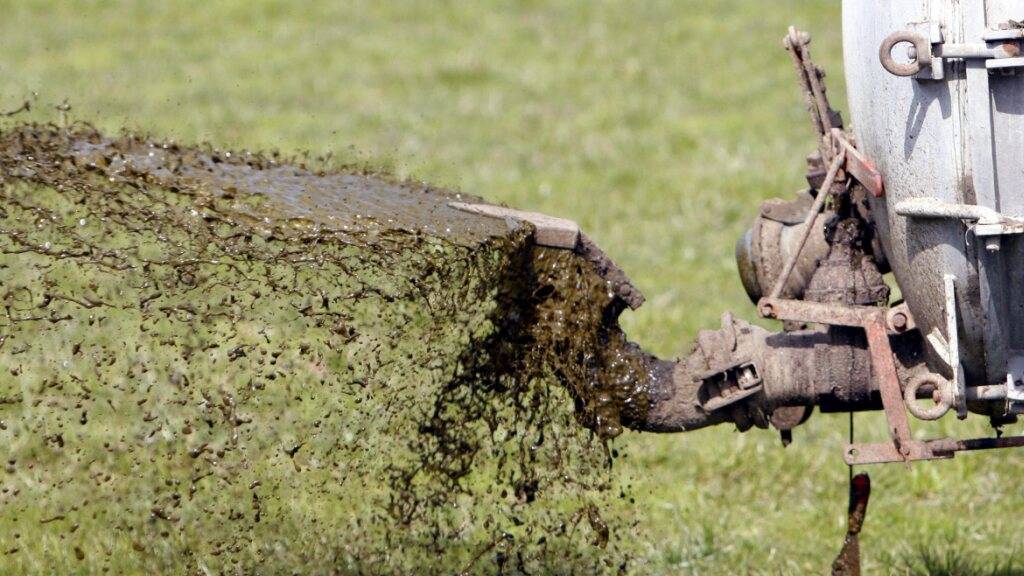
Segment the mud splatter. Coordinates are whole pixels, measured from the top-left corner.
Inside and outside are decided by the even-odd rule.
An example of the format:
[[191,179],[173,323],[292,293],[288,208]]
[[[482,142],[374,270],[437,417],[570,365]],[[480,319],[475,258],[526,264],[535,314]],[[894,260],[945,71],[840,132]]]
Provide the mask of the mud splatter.
[[462,195],[296,158],[177,145],[128,135],[110,139],[87,126],[14,125],[0,132],[0,168],[4,201],[0,209],[0,444],[7,447],[0,498],[0,558],[2,572],[77,571],[212,573],[274,573],[547,572],[616,572],[629,560],[615,534],[631,526],[603,443],[647,410],[643,384],[653,361],[625,339],[616,322],[624,307],[621,281],[606,274],[593,255],[533,247],[526,228],[449,209]]

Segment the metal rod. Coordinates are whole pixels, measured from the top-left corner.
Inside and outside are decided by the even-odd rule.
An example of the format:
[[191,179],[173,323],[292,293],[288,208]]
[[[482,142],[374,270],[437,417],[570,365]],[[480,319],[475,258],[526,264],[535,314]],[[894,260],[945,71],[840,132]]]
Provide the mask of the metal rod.
[[814,323],[832,326],[863,327],[870,323],[884,321],[885,315],[885,310],[874,306],[840,305],[798,300],[762,298],[758,304],[761,315],[766,318],[805,323]]
[[[980,386],[966,387],[966,400],[969,402],[980,402],[1005,401],[1007,396],[1006,385],[984,385]],[[918,399],[926,399],[933,398],[933,390],[923,386],[915,392]]]
[[827,138],[832,129],[831,120],[829,113],[830,108],[821,85],[817,68],[810,58],[806,43],[802,43],[798,48],[800,52],[802,61],[812,92],[819,119],[820,118],[823,131],[821,135],[823,143],[827,142]]
[[798,31],[791,26],[785,39],[784,44],[791,56],[798,75],[798,80],[805,97],[805,103],[809,112],[816,131],[823,137],[826,133],[826,129],[808,77],[802,59],[802,52],[800,48],[807,37],[807,33]]
[[881,464],[894,462],[943,459],[953,458],[959,452],[1024,447],[1024,436],[997,438],[956,439],[948,438],[912,442],[910,457],[905,456],[890,443],[868,444],[851,444],[847,446],[844,457],[847,463],[856,465]]
[[810,35],[791,26],[787,36],[784,40],[785,47],[789,51],[796,69],[800,85],[804,93],[806,105],[810,114],[815,129],[819,134],[818,145],[822,160],[826,162],[831,160],[835,152],[830,144],[829,135],[833,129],[840,126],[833,126],[832,110],[827,98],[821,72],[811,59],[809,47]]
[[993,401],[1006,400],[1007,394],[1007,389],[1006,385],[985,385],[966,388],[966,399],[970,402]]
[[1004,46],[999,46],[991,47],[986,44],[977,43],[951,44],[941,44],[935,47],[934,51],[936,56],[943,58],[968,59],[985,59],[992,58],[996,59],[1014,57],[1020,55],[1008,51]]
[[956,440],[950,439],[929,441],[935,452],[974,451],[981,450],[1011,448],[1021,447],[1024,446],[1024,436],[1013,436],[1015,437],[992,438],[983,438],[960,440]]
[[922,218],[934,218],[938,219],[947,218],[973,221],[986,220],[998,222],[1005,219],[1003,215],[988,207],[978,205],[949,203],[933,197],[919,197],[900,201],[895,206],[896,213],[902,216]]
[[770,298],[775,299],[780,297],[785,286],[811,233],[813,222],[824,207],[824,203],[845,160],[846,153],[844,148],[840,148],[831,163],[825,179],[803,223],[804,227],[795,250],[790,255],[770,294]]

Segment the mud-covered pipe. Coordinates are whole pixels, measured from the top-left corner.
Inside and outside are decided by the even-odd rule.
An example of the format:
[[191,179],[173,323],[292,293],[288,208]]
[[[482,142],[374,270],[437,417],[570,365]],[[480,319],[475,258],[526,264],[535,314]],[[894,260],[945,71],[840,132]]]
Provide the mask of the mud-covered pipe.
[[659,360],[650,372],[652,377],[648,394],[649,406],[645,416],[642,420],[623,422],[629,428],[641,431],[670,433],[693,430],[731,421],[726,411],[708,412],[702,406],[699,396],[700,387],[679,367],[684,363]]
[[[725,315],[721,330],[701,332],[688,356],[676,362],[659,361],[652,369],[648,395],[649,405],[644,417],[624,423],[634,430],[657,432],[683,432],[728,422],[743,430],[753,426],[766,427],[774,411],[781,407],[816,406],[825,412],[876,410],[881,408],[878,387],[863,334],[857,329],[837,328],[821,331],[772,332]],[[911,341],[902,342],[897,339],[893,343],[901,378],[910,378],[922,370],[918,345]]]

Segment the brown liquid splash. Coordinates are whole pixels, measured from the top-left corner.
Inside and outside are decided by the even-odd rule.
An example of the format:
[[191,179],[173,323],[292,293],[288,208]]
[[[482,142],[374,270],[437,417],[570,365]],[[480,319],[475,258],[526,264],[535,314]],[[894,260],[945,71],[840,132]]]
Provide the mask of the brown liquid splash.
[[86,126],[17,125],[0,132],[0,166],[4,199],[0,214],[0,438],[6,454],[0,507],[0,572],[344,573],[616,572],[629,560],[628,546],[613,534],[631,528],[603,441],[646,413],[645,384],[654,361],[625,340],[616,320],[625,306],[622,281],[610,274],[592,245],[575,252],[534,247],[528,228],[453,210],[447,204],[466,197],[418,184],[276,156],[178,145],[131,136],[109,138]]

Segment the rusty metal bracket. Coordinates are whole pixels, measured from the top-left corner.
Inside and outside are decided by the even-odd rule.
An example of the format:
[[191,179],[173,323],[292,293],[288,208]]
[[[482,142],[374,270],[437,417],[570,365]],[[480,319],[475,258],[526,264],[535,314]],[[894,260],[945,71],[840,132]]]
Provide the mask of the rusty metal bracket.
[[[879,389],[892,443],[887,454],[895,453],[902,462],[936,458],[927,444],[913,440],[910,429],[909,420],[889,338],[888,311],[880,307],[839,305],[791,300],[765,298],[760,301],[758,307],[762,316],[782,320],[838,326],[859,327],[865,330],[873,369],[879,378]],[[851,445],[854,456],[863,448],[859,445]],[[849,446],[846,453],[848,463],[852,451]]]
[[1024,436],[962,440],[948,438],[929,440],[914,440],[911,434],[904,395],[901,389],[889,338],[890,334],[899,333],[888,326],[889,310],[877,307],[836,305],[792,300],[765,298],[758,303],[759,312],[766,318],[827,325],[863,328],[866,332],[873,370],[880,376],[879,388],[892,442],[871,444],[855,443],[847,445],[844,451],[844,459],[848,465],[876,464],[953,458],[956,452],[1019,447],[1024,447]]
[[[1002,438],[982,438],[963,440],[951,439],[951,438],[917,441],[913,444],[922,446],[927,457],[913,457],[908,460],[952,459],[957,452],[1024,447],[1024,436],[1015,436]],[[883,443],[879,444],[854,444],[848,445],[844,453],[844,459],[848,465],[861,465],[890,463],[903,461],[902,455],[894,449],[892,444]]]
[[[765,318],[826,325],[862,328],[869,324],[881,324],[885,329],[887,334],[898,334],[906,332],[908,324],[890,322],[890,317],[904,312],[905,308],[898,306],[894,308],[883,308],[872,306],[842,305],[765,297],[759,301],[758,308],[760,315]],[[905,318],[902,322],[913,322]]]
[[889,325],[890,311],[882,307],[829,304],[772,298],[762,298],[758,305],[758,310],[764,318],[794,322],[863,328],[867,336],[868,351],[871,356],[871,368],[880,376],[879,388],[892,442],[881,444],[848,444],[843,454],[846,463],[852,465],[946,459],[951,458],[958,452],[1024,447],[1024,436],[1004,438],[983,438],[971,440],[958,440],[947,438],[936,440],[914,440],[910,433],[910,422],[906,415],[907,405],[900,385],[889,336],[900,332]]
[[882,177],[876,168],[875,164],[854,146],[846,132],[839,129],[832,129],[832,135],[837,147],[845,152],[845,160],[844,169],[865,187],[874,197],[884,197],[884,186]]
[[911,459],[912,452],[917,460],[932,456],[928,450],[922,450],[925,446],[916,446],[911,434],[907,412],[889,340],[884,314],[863,325],[867,335],[872,366],[880,378],[879,387],[883,407],[889,427],[889,431],[893,441],[893,445],[905,461]]
[[[836,155],[845,153],[843,168],[866,187],[876,198],[884,194],[882,178],[872,162],[854,146],[848,135],[844,132],[840,115],[831,108],[824,82],[824,71],[814,63],[809,50],[811,38],[809,33],[790,27],[783,43],[790,55],[797,73],[797,78],[805,99],[805,103],[818,136],[818,148],[822,160],[827,163],[831,163]],[[822,186],[822,191],[828,193],[830,186]]]

